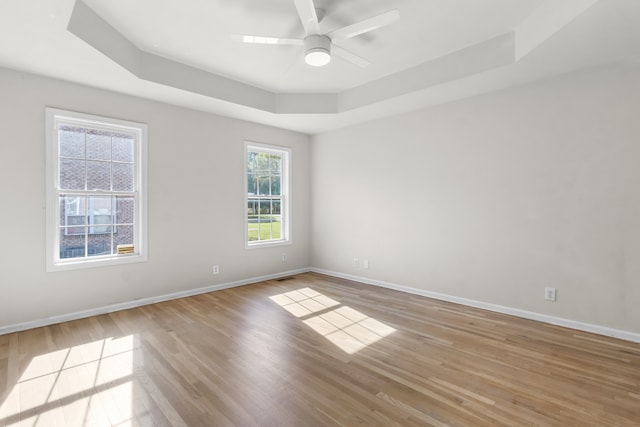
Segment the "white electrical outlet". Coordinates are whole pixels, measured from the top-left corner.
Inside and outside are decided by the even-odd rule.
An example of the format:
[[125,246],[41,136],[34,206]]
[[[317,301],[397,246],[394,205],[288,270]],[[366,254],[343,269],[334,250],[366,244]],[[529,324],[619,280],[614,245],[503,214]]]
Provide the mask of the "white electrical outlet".
[[353,261],[353,267],[355,268],[359,268],[359,260],[358,258],[354,258]]
[[546,287],[545,290],[545,300],[555,302],[556,300],[556,288]]
[[284,253],[283,251],[281,258],[282,262],[287,262],[287,253]]
[[213,274],[215,275],[219,274],[219,267],[218,265],[214,265],[212,271]]

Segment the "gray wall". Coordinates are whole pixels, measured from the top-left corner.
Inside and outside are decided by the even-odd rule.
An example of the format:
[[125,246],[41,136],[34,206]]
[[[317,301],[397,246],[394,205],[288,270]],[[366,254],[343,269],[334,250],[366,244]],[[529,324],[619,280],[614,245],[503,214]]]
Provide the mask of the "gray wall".
[[[637,64],[600,68],[316,136],[312,143],[312,265],[321,269],[449,295],[637,333],[640,329],[640,72]],[[544,302],[544,287],[548,286],[558,288],[557,303]],[[371,262],[368,270],[352,266],[355,257]]]
[[[640,333],[640,120],[640,72],[637,65],[618,65],[596,69],[312,137],[41,77],[0,69],[0,189],[2,193],[0,263],[0,328],[146,298],[311,267],[578,321]],[[45,243],[44,110],[47,106],[143,122],[149,124],[149,261],[145,263],[45,274]],[[243,143],[245,139],[293,148],[293,246],[246,250],[243,241]],[[558,288],[558,302],[551,303],[542,300],[545,285]],[[353,268],[353,257],[370,260],[370,269]],[[211,276],[211,265],[220,264],[221,275]],[[281,253],[287,251],[288,263],[281,263]]]
[[[3,199],[0,214],[0,327],[39,320],[131,301],[309,267],[309,136],[203,113],[46,78],[0,69],[0,193]],[[149,262],[53,273],[45,273],[45,173],[44,110],[47,106],[147,123],[149,131]],[[245,139],[292,148],[293,245],[274,248],[246,250],[244,245],[243,144]],[[220,275],[214,277],[211,272],[213,264],[220,265]],[[281,262],[281,252],[288,252],[288,262]]]

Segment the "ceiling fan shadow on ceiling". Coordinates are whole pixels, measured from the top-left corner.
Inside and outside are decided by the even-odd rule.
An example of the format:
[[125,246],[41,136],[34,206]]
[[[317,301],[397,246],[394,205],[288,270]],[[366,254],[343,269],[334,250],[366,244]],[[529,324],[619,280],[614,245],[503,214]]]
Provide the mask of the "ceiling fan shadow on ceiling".
[[308,65],[319,67],[326,65],[331,61],[331,55],[334,54],[347,61],[362,68],[367,67],[370,63],[365,59],[335,44],[342,40],[346,40],[391,24],[399,18],[399,11],[394,9],[325,34],[320,33],[319,23],[324,16],[324,10],[315,8],[313,0],[293,0],[305,31],[305,39],[247,35],[234,35],[233,39],[240,42],[252,44],[283,45],[295,45],[304,46],[305,61]]

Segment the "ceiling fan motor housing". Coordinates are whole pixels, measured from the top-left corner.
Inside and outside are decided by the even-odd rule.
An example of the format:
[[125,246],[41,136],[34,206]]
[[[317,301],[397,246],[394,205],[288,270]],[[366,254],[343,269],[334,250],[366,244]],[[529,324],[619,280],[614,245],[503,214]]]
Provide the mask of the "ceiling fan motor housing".
[[314,34],[308,36],[304,39],[305,55],[305,60],[309,65],[316,66],[322,66],[327,64],[331,58],[330,53],[331,41],[329,37],[325,35]]

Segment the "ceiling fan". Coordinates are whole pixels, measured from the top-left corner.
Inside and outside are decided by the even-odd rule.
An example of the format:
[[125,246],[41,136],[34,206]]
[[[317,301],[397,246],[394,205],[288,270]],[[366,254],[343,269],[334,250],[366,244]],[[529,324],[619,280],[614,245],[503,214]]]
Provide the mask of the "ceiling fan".
[[236,41],[253,44],[290,45],[299,45],[304,46],[305,54],[305,62],[309,65],[318,67],[329,64],[332,53],[360,67],[365,67],[370,64],[367,60],[339,46],[336,42],[349,39],[391,24],[399,18],[399,10],[391,10],[364,20],[324,34],[320,32],[319,23],[324,16],[324,10],[315,8],[313,0],[293,0],[305,31],[305,39],[247,35],[233,36]]

